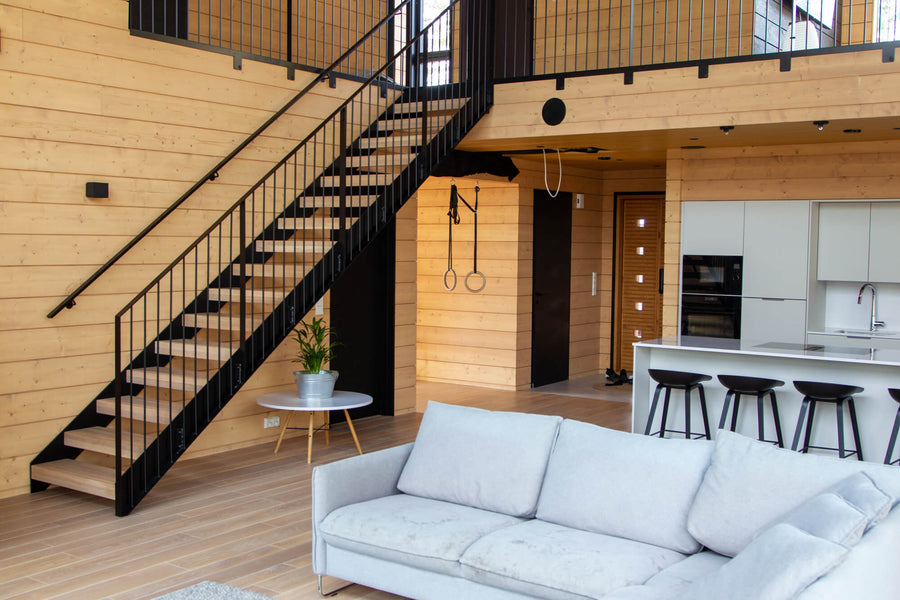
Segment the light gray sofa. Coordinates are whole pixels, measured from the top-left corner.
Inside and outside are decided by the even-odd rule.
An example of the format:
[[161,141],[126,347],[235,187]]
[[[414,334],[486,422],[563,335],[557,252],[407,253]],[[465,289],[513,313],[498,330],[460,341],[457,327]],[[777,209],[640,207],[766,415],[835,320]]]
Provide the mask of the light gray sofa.
[[722,430],[715,442],[662,439],[615,431],[558,417],[500,412],[429,403],[415,443],[316,467],[312,478],[313,568],[321,580],[323,574],[416,599],[459,600],[551,599],[664,600],[897,599],[900,590],[900,468],[789,452]]

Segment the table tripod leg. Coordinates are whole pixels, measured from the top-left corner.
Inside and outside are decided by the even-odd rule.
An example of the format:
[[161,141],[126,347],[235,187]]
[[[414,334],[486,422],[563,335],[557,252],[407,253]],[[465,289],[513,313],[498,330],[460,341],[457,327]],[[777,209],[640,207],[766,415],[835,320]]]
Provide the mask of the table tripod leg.
[[348,425],[354,441],[359,454],[361,455],[363,454],[360,446],[359,441],[350,417],[348,410],[345,409],[344,412]]
[[274,453],[278,452],[291,419],[293,412],[289,411],[285,411],[287,412],[286,416],[285,421],[278,439]]
[[313,440],[314,428],[314,412],[310,410],[309,414],[308,435],[308,452],[307,463],[310,464],[311,462],[311,457]]
[[330,446],[330,411],[324,411],[324,426],[325,432],[326,446]]

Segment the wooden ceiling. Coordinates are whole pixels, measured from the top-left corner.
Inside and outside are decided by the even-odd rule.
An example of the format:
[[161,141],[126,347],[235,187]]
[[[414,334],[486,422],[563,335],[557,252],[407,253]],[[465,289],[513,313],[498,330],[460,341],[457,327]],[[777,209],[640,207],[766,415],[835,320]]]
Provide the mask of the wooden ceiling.
[[494,151],[516,156],[540,159],[542,149],[548,150],[548,159],[556,160],[555,150],[560,148],[563,163],[583,168],[589,168],[596,165],[603,169],[664,168],[667,150],[681,148],[708,148],[836,143],[867,141],[900,140],[900,117],[894,116],[880,118],[837,120],[824,124],[821,130],[814,123],[815,117],[811,115],[809,121],[775,124],[737,126],[727,132],[717,127],[560,136],[478,141],[463,140],[458,149],[468,151]]

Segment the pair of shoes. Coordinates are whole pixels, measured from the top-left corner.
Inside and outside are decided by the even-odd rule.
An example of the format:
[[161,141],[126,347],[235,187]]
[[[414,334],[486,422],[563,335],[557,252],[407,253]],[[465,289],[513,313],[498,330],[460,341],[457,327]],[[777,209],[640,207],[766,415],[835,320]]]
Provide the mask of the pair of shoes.
[[606,373],[606,377],[609,382],[606,386],[617,386],[626,383],[632,384],[632,378],[628,376],[626,370],[622,369],[620,373],[616,373],[612,368],[607,368]]

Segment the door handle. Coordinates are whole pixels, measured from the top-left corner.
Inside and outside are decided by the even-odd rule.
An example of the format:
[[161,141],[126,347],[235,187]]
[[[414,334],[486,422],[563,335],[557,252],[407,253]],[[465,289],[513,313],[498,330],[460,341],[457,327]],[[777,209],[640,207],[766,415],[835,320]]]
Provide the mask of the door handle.
[[660,267],[659,271],[658,286],[658,292],[659,294],[663,294],[664,290],[664,283],[663,279],[664,273],[664,269]]

